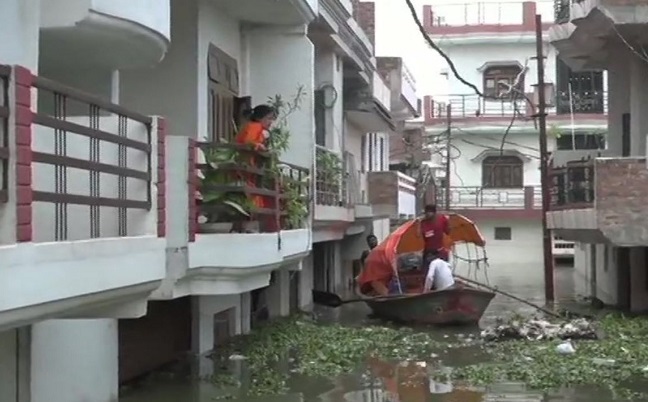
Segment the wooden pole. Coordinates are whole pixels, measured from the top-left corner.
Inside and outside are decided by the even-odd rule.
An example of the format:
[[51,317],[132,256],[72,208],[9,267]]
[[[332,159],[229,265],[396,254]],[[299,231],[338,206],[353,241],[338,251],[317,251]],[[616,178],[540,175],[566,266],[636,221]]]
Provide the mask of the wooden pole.
[[536,37],[537,86],[538,94],[537,116],[539,123],[539,139],[540,161],[541,184],[542,196],[542,225],[543,247],[544,269],[545,291],[545,298],[547,302],[554,302],[554,272],[551,235],[547,225],[547,213],[549,210],[550,200],[548,162],[549,157],[547,144],[546,101],[545,96],[544,65],[545,57],[543,53],[542,24],[542,20],[541,15],[536,15],[535,19]]
[[451,187],[450,188],[451,165],[451,136],[452,114],[452,109],[451,104],[448,104],[446,112],[447,116],[447,135],[446,156],[445,179],[445,192],[444,196],[445,200],[445,210],[448,211],[450,210],[450,201],[451,197],[450,193]]

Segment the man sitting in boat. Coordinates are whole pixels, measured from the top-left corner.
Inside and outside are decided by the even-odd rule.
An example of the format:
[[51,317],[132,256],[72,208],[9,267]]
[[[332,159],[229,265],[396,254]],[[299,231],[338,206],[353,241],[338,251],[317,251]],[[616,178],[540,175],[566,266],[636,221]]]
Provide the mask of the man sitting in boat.
[[452,270],[449,263],[440,257],[439,252],[430,252],[431,254],[432,260],[429,265],[428,271],[425,279],[424,292],[427,292],[433,290],[437,291],[447,289],[452,287],[456,284],[453,275]]

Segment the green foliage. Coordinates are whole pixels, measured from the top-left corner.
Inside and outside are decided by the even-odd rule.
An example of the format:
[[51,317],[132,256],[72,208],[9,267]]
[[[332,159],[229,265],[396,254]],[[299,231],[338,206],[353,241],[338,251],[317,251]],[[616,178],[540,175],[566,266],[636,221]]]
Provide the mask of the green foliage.
[[343,172],[342,161],[339,155],[333,152],[321,151],[316,153],[317,179],[320,182],[332,184],[339,184]]

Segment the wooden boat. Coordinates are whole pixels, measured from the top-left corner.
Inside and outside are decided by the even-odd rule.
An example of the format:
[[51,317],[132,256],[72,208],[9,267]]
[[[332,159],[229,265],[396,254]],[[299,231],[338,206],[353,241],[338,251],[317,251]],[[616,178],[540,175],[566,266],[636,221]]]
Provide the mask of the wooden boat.
[[463,284],[459,284],[456,288],[417,294],[398,295],[388,298],[377,298],[361,296],[375,315],[379,318],[412,324],[459,325],[477,325],[496,293]]

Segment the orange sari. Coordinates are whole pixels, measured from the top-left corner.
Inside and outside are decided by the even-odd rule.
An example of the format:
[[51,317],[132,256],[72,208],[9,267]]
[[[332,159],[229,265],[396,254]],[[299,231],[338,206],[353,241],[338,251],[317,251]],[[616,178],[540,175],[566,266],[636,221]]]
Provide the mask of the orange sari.
[[389,285],[394,276],[394,271],[392,265],[382,250],[377,247],[371,251],[367,257],[362,271],[357,279],[361,294],[370,294],[374,288],[372,284],[374,282],[378,282],[382,284],[386,287],[389,287]]
[[[257,122],[247,122],[235,138],[235,142],[240,145],[246,145],[251,146],[256,150],[262,149],[265,140],[264,129],[261,123]],[[246,180],[248,187],[255,188],[257,187],[257,175],[247,173],[242,175]],[[252,201],[257,208],[264,208],[266,204],[264,198],[258,195],[251,196]],[[248,164],[253,167],[258,167],[256,156],[250,156]]]

